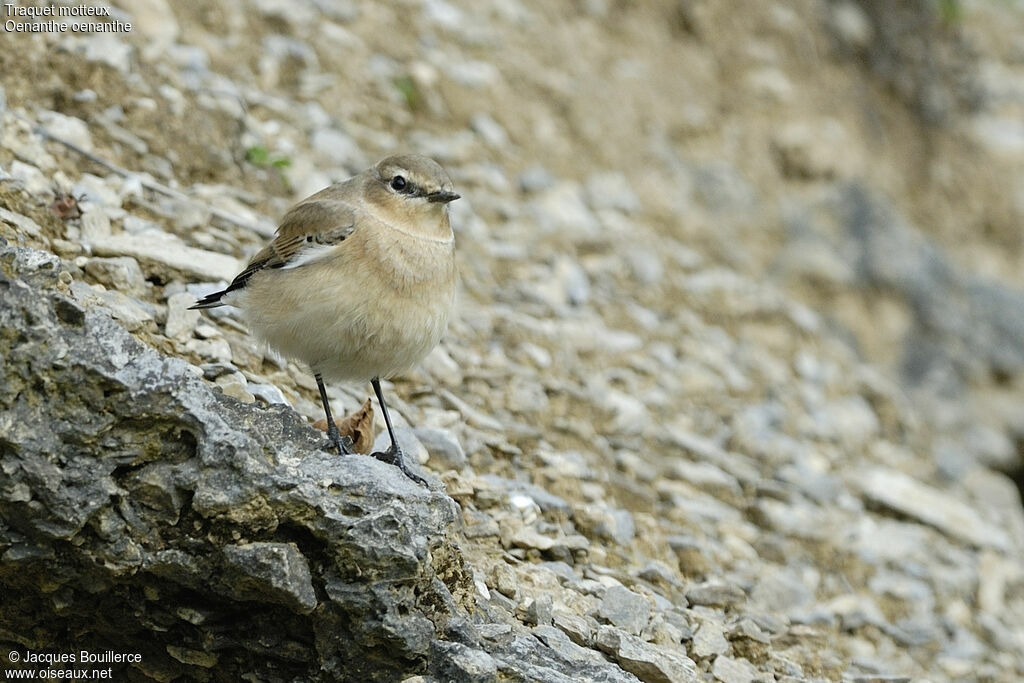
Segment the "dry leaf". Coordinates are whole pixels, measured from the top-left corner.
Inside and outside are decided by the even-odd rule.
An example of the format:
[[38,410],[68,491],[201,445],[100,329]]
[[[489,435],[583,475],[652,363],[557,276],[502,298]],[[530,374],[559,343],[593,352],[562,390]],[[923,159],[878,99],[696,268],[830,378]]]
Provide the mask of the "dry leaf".
[[69,194],[64,194],[60,196],[51,204],[50,209],[62,220],[67,220],[81,217],[82,215],[79,205],[81,198],[77,198]]
[[[361,408],[355,412],[336,420],[335,423],[341,435],[349,437],[353,442],[353,450],[358,453],[367,454],[372,450],[374,439],[373,423],[374,417],[374,411],[369,397]],[[314,427],[326,432],[327,428],[327,419],[323,418],[313,423]]]

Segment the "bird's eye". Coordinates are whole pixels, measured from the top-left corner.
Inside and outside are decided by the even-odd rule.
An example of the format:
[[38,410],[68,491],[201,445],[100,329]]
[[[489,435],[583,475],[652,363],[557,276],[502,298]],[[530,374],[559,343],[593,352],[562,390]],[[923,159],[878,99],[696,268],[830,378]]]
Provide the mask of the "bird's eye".
[[391,188],[397,191],[401,191],[407,186],[407,182],[405,178],[400,175],[395,175],[391,180],[390,184]]

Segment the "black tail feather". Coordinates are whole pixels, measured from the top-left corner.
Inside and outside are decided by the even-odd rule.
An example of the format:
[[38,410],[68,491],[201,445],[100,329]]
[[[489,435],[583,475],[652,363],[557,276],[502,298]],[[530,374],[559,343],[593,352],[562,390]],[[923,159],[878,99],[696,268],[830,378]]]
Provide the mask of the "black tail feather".
[[188,310],[206,309],[215,308],[226,304],[222,301],[223,297],[229,290],[231,288],[219,291],[210,294],[197,301],[194,305],[190,306]]

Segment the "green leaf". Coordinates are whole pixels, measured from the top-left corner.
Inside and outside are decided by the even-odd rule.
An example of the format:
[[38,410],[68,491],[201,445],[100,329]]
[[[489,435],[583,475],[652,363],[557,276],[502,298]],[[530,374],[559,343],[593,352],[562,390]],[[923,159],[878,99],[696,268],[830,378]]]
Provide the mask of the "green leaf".
[[269,155],[267,148],[261,145],[255,145],[248,148],[245,153],[245,160],[257,166],[263,166],[268,163]]
[[394,79],[393,84],[405,99],[410,109],[417,109],[420,105],[422,99],[420,91],[411,76],[407,75],[403,75]]

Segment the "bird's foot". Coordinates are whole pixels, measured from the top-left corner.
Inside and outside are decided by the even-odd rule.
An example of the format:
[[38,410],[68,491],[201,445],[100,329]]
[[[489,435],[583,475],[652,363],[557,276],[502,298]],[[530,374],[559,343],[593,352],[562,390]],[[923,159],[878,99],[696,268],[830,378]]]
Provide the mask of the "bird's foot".
[[354,454],[353,441],[350,437],[341,435],[333,421],[329,426],[327,434],[329,440],[327,446],[328,448],[333,446],[341,456]]
[[423,486],[427,486],[427,481],[412,471],[406,464],[403,452],[393,444],[387,451],[381,452],[373,452],[371,456],[383,462],[396,466],[411,480]]

